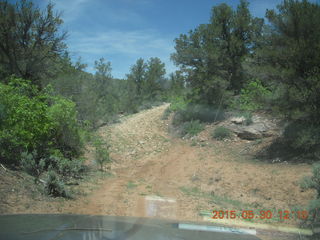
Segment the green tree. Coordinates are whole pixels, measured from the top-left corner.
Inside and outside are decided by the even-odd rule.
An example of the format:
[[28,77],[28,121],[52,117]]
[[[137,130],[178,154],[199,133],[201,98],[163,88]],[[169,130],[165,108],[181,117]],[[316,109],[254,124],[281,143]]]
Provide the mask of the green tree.
[[139,58],[133,66],[131,67],[130,72],[127,76],[128,81],[133,81],[134,85],[135,85],[134,89],[130,89],[133,90],[139,96],[141,96],[142,92],[142,88],[144,84],[146,76],[146,73],[147,65],[142,58]]
[[153,99],[160,93],[162,89],[164,84],[166,71],[165,68],[165,64],[161,62],[160,58],[154,57],[156,58],[151,58],[148,60],[146,74],[145,80],[143,88],[144,88],[144,94],[148,100]]
[[294,120],[303,118],[308,119],[314,123],[319,123],[320,115],[320,80],[319,76],[320,70],[319,64],[320,60],[320,4],[312,3],[306,0],[301,1],[293,0],[284,0],[278,7],[278,11],[272,10],[268,10],[266,15],[271,25],[268,32],[265,33],[265,44],[263,48],[257,52],[255,60],[255,65],[258,70],[258,75],[270,82],[274,85],[279,93],[277,100],[277,104],[281,111],[289,118]]
[[111,73],[112,70],[110,62],[106,62],[104,58],[99,59],[99,61],[95,61],[95,70],[96,68],[95,79],[93,89],[94,93],[97,97],[96,101],[97,110],[100,116],[106,118],[110,117],[110,115],[114,114],[117,110],[117,104],[118,98],[117,94],[113,90],[113,86],[112,86],[114,82]]
[[4,1],[0,1],[0,52],[1,76],[5,77],[12,74],[26,79],[30,79],[39,86],[41,85],[40,80],[42,78],[55,76],[60,70],[61,60],[66,49],[64,42],[66,36],[66,32],[62,32],[60,28],[63,22],[59,13],[55,13],[53,9],[53,4],[49,3],[43,12],[31,2],[26,0],[17,1],[15,5]]
[[277,6],[277,10],[267,10],[266,15],[271,25],[264,29],[264,37],[261,43],[261,48],[256,51],[254,55],[253,62],[254,74],[257,78],[262,80],[263,84],[272,90],[271,106],[289,123],[286,127],[283,136],[279,143],[283,143],[281,149],[288,150],[283,154],[292,158],[307,159],[312,161],[319,159],[320,135],[319,118],[320,120],[320,69],[319,65],[320,59],[320,5],[306,0],[285,0]]
[[243,67],[243,63],[246,59],[257,46],[257,40],[260,35],[264,20],[252,17],[248,9],[248,1],[241,0],[236,11],[226,4],[221,4],[212,8],[211,20],[209,24],[204,24],[200,25],[194,30],[190,31],[188,35],[184,34],[180,35],[176,40],[176,52],[171,56],[176,65],[180,67],[182,71],[186,73],[188,85],[192,88],[193,92],[192,98],[197,102],[216,105],[221,103],[226,104],[226,100],[230,94],[239,92],[245,82],[245,73]]
[[180,71],[175,71],[175,72],[170,74],[169,77],[170,91],[172,95],[180,95],[182,94],[184,89],[185,89],[185,78],[182,72]]
[[208,25],[202,24],[194,30],[190,31],[188,35],[183,34],[176,40],[176,47],[175,45],[176,52],[172,56],[173,61],[180,67],[181,71],[186,74],[186,78],[187,86],[192,89],[191,99],[195,102],[210,104],[217,104],[225,93],[229,85],[226,72],[223,70],[221,62],[219,60],[217,45],[215,45],[215,40],[211,31],[209,31]]
[[82,62],[82,58],[80,57],[79,57],[75,64],[75,66],[74,66],[76,70],[80,71],[84,71],[87,67],[87,64]]
[[95,61],[94,65],[96,70],[95,76],[96,86],[96,90],[98,90],[97,95],[98,93],[99,98],[101,98],[107,95],[108,93],[108,87],[110,86],[110,82],[112,78],[111,71],[112,71],[111,64],[110,62],[105,62],[105,60],[104,58],[100,58],[99,61]]

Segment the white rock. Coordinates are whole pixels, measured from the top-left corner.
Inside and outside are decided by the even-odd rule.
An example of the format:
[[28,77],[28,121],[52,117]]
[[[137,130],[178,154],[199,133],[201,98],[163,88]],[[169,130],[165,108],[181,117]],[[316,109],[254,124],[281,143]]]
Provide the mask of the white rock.
[[243,124],[245,120],[245,118],[243,117],[234,117],[230,119],[231,122],[237,124]]

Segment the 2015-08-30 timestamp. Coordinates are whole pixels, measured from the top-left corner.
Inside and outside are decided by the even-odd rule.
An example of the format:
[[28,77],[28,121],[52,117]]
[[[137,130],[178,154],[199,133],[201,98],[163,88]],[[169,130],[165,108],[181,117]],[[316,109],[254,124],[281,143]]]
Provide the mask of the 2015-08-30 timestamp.
[[307,210],[295,211],[284,210],[280,210],[276,212],[272,212],[271,210],[263,210],[259,211],[247,210],[238,211],[234,210],[213,210],[211,218],[214,219],[268,219],[277,218],[280,220],[284,220],[297,219],[304,220],[308,219],[309,215],[309,213]]

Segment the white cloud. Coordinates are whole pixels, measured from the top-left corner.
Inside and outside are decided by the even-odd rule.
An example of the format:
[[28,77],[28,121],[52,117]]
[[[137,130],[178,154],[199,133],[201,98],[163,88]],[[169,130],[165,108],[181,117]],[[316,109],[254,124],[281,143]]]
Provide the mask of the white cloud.
[[70,41],[72,42],[72,48],[84,53],[95,53],[112,54],[116,53],[129,54],[151,54],[155,51],[161,50],[163,52],[173,51],[173,44],[171,40],[167,38],[160,37],[156,32],[148,30],[125,31],[113,30],[109,30],[111,31],[101,32],[85,33],[79,32],[75,33],[71,33]]
[[[170,60],[170,55],[174,50],[174,45],[173,40],[175,36],[163,36],[157,31],[148,29],[138,30],[144,25],[145,21],[144,17],[134,10],[138,6],[143,8],[147,8],[154,4],[153,0],[50,0],[55,3],[55,10],[62,11],[66,29],[68,29],[69,36],[67,42],[71,56],[75,59],[81,55],[84,62],[88,64],[87,71],[93,72],[93,62],[101,57],[111,62],[113,69],[113,75],[120,78],[125,76],[129,71],[131,65],[135,63],[136,59],[141,57],[147,60],[149,57],[159,57],[166,65],[167,72],[170,73],[176,69]],[[121,2],[122,8],[118,7],[118,2]],[[122,25],[126,29],[120,29]],[[45,0],[46,4],[51,1]]]
[[107,21],[113,23],[122,23],[120,22],[129,23],[131,22],[140,23],[144,20],[143,19],[140,15],[133,11],[129,9],[117,9],[116,11],[113,9],[107,9],[105,13],[106,22]]
[[[164,37],[153,30],[134,30],[130,31],[110,30],[111,31],[86,33],[82,32],[71,32],[70,34],[69,43],[71,54],[82,56],[84,60],[89,61],[89,68],[94,59],[104,57],[113,64],[114,74],[117,77],[124,77],[126,72],[128,73],[130,65],[132,65],[136,59],[141,57],[145,59],[152,57],[159,57],[166,65],[168,73],[176,69],[170,61],[170,54],[173,53],[174,49],[173,37]],[[118,60],[122,58],[124,60]]]
[[[67,23],[78,20],[82,17],[86,15],[89,10],[94,9],[97,15],[103,15],[104,21],[111,23],[118,23],[120,22],[133,23],[131,22],[140,23],[143,21],[142,17],[129,7],[132,6],[149,4],[149,0],[51,0],[55,5],[55,9],[62,12],[64,21]],[[114,4],[118,1],[122,1],[125,7],[123,8],[114,8]],[[49,0],[44,1],[49,2]]]
[[[63,18],[65,22],[70,22],[76,19],[83,11],[85,9],[86,3],[87,3],[91,0],[51,0],[51,2],[55,5],[55,9],[62,12],[63,14]],[[48,2],[49,2],[49,0],[45,0]]]

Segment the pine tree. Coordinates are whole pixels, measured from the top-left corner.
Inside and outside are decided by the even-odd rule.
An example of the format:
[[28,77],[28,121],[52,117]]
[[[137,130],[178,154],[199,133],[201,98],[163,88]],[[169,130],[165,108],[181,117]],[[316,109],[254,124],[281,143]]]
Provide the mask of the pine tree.
[[64,41],[66,37],[66,32],[61,32],[60,27],[63,22],[60,14],[53,11],[53,4],[49,3],[43,12],[31,2],[26,0],[22,0],[14,4],[9,3],[6,1],[0,1],[0,49],[1,77],[5,77],[12,74],[24,78],[33,80],[34,83],[41,87],[40,79],[43,78],[56,76],[60,71],[63,58],[66,48]]
[[260,35],[264,20],[252,17],[249,11],[247,1],[241,0],[236,11],[226,4],[221,4],[212,8],[211,21],[207,24],[199,25],[196,29],[189,32],[189,34],[183,34],[175,40],[176,44],[175,48],[177,52],[172,55],[172,59],[181,70],[187,74],[187,81],[193,92],[192,97],[194,101],[214,105],[222,103],[226,105],[229,94],[239,93],[246,79],[246,76],[243,67],[243,63],[250,55],[257,45],[257,40]]

